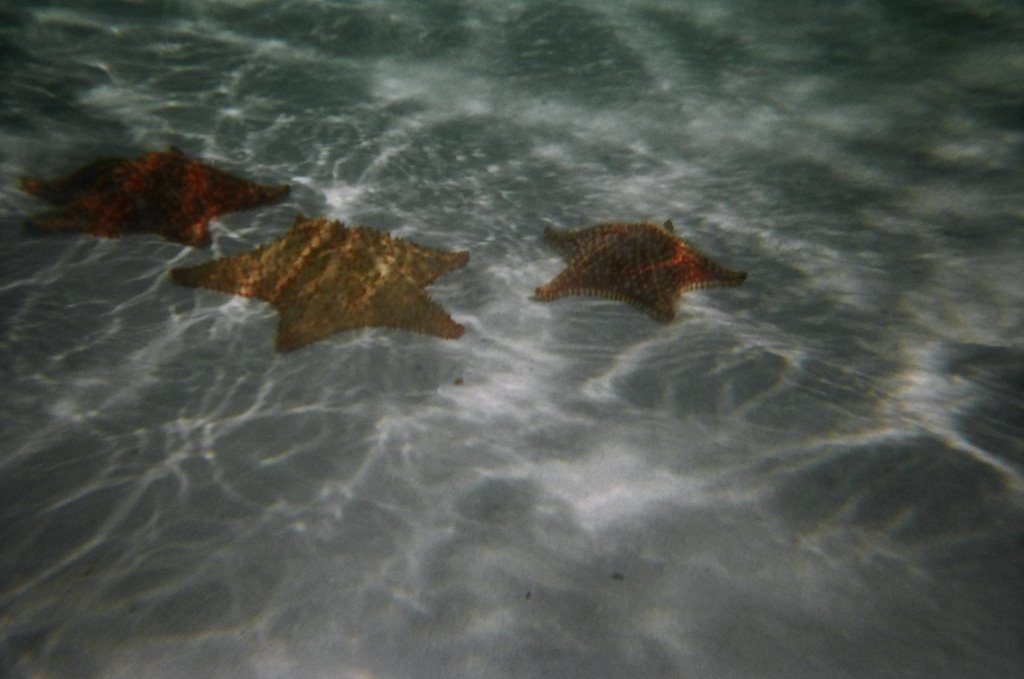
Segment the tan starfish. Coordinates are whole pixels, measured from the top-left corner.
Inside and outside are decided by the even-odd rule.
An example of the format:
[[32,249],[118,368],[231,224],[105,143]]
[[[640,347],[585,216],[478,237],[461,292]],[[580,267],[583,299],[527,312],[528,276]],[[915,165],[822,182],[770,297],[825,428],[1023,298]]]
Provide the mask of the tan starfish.
[[174,282],[265,300],[277,308],[280,316],[276,344],[279,351],[293,350],[341,331],[367,326],[390,326],[452,339],[460,337],[464,331],[440,305],[430,299],[423,289],[439,277],[467,264],[468,251],[448,252],[425,247],[364,227],[346,227],[338,221],[298,217],[291,229],[279,239],[255,250],[191,267],[171,270]]

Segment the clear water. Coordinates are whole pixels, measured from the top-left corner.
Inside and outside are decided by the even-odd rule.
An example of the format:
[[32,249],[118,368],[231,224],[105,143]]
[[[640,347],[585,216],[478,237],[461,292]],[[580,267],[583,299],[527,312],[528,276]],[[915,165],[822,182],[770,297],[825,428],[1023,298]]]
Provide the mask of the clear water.
[[[0,675],[7,677],[1011,677],[1024,666],[1024,9],[1014,0],[503,2],[437,1],[58,0],[0,3],[0,347]],[[345,333],[289,355],[272,352],[276,315],[266,304],[172,285],[167,269],[253,248],[282,234],[298,212],[373,226],[430,246],[471,250],[471,263],[429,289],[468,331],[454,343],[384,328]],[[149,238],[33,237],[20,224],[42,205],[16,188],[18,175],[55,176],[97,157],[137,154],[171,144],[256,180],[293,185],[287,203],[215,221],[211,251]],[[686,238],[750,278],[742,287],[686,295],[677,322],[663,326],[626,305],[574,297],[543,305],[529,297],[563,266],[541,232],[610,220],[671,218]]]

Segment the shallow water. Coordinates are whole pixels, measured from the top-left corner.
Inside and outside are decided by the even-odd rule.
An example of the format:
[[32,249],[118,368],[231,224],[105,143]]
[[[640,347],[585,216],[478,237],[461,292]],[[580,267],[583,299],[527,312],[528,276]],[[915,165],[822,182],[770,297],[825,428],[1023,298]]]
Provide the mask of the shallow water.
[[[0,675],[16,677],[1010,677],[1024,667],[1024,280],[1024,12],[1016,2],[952,0],[757,3],[746,1],[526,2],[82,1],[0,5],[0,313],[3,317],[0,464]],[[248,250],[283,234],[298,212],[365,224],[432,247],[471,250],[470,263],[428,289],[468,331],[456,342],[380,328],[343,333],[291,354],[273,353],[276,313],[265,303],[172,285],[166,270]],[[200,251],[145,235],[113,240],[28,235],[20,224],[43,205],[17,190],[18,175],[54,176],[97,157],[138,154],[172,145],[255,180],[293,185],[287,202],[214,221],[212,249]],[[529,297],[563,267],[542,231],[605,221],[672,218],[685,238],[749,278],[742,287],[686,294],[676,321],[662,326],[628,305],[579,297],[540,304]]]

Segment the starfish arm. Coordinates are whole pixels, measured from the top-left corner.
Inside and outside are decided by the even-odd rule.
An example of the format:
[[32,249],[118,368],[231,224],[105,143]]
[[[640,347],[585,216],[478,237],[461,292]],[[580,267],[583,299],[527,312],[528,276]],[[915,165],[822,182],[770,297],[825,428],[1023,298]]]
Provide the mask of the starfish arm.
[[545,229],[544,234],[547,239],[563,259],[570,261],[576,257],[579,251],[578,239],[574,237],[575,232],[571,230],[559,229],[550,226]]
[[730,270],[717,265],[713,265],[696,272],[690,273],[680,284],[679,293],[719,287],[734,287],[743,283],[747,277],[747,272]]
[[372,324],[399,328],[449,339],[456,339],[464,334],[464,327],[454,321],[441,305],[433,301],[421,287],[412,281],[402,278],[378,288],[372,298],[367,315],[372,320]]
[[193,198],[200,206],[213,211],[217,214],[256,207],[279,202],[289,195],[290,189],[289,185],[264,185],[247,180],[198,162],[189,162],[185,169],[184,185],[194,194]]
[[325,291],[319,292],[311,297],[281,305],[276,347],[280,351],[291,351],[342,331],[373,326],[393,327],[451,339],[459,338],[464,332],[464,327],[456,323],[440,305],[430,299],[423,290],[410,281],[401,279],[380,286],[358,306]]
[[344,305],[339,301],[326,294],[319,294],[311,299],[279,305],[279,320],[276,341],[276,349],[281,352],[292,351],[344,330],[361,326],[346,312]]
[[647,312],[657,320],[664,322],[672,321],[676,314],[675,302],[678,296],[670,287],[652,286],[646,281],[637,277],[611,280],[599,270],[575,270],[570,268],[564,271],[549,283],[536,289],[535,295],[538,300],[549,301],[562,297],[574,295],[596,297],[626,302],[634,305]]
[[591,294],[583,291],[594,289],[585,272],[570,269],[566,269],[545,285],[536,288],[535,297],[542,301],[551,301],[566,296],[577,294]]
[[171,269],[170,274],[173,281],[181,285],[192,287],[203,287],[222,292],[271,301],[272,295],[262,272],[267,256],[267,248],[260,248],[254,251],[242,253],[231,257],[210,261],[195,266]]
[[24,226],[28,231],[43,232],[82,232],[99,237],[110,238],[119,237],[127,233],[126,223],[124,219],[119,218],[119,210],[115,207],[108,211],[108,219],[97,219],[96,215],[83,210],[80,206],[72,205],[35,214],[24,221]]
[[403,275],[418,286],[424,287],[430,284],[440,277],[466,265],[469,259],[469,252],[464,250],[454,252],[437,250],[421,246],[414,246],[416,249],[406,265],[402,269]]
[[138,161],[139,166],[145,168],[145,180],[139,180],[138,190],[144,204],[143,229],[156,231],[166,238],[195,246],[204,246],[210,243],[209,222],[224,213],[280,202],[289,194],[289,187],[257,184],[222,171],[200,162],[190,160],[178,153],[149,153]]
[[420,287],[425,287],[440,277],[465,265],[469,258],[469,251],[446,251],[424,246],[394,237],[387,233],[364,227],[341,227],[345,236],[342,245],[349,269],[363,273],[388,278],[396,274],[408,279]]
[[64,177],[49,181],[22,179],[22,187],[30,193],[62,207],[34,215],[26,220],[25,227],[30,230],[60,232],[74,231],[87,233],[100,237],[119,237],[130,231],[138,216],[137,205],[121,192],[121,186],[133,177],[133,165],[131,161],[120,159],[108,159],[93,163]]
[[747,276],[747,272],[731,270],[717,263],[697,248],[691,245],[682,239],[677,239],[679,244],[677,252],[673,258],[673,265],[672,269],[676,271],[676,279],[675,283],[681,293],[708,288],[737,286],[744,282]]
[[626,282],[619,292],[621,300],[628,302],[644,310],[656,320],[665,323],[672,321],[675,317],[677,312],[677,302],[681,294],[680,290],[673,284],[671,272],[658,272],[646,278],[636,278]]
[[583,256],[591,256],[600,251],[616,247],[622,240],[635,238],[638,231],[645,231],[649,234],[655,234],[655,239],[662,236],[671,237],[665,228],[650,222],[633,222],[631,223],[606,223],[575,229],[561,230],[550,227],[546,228],[545,234],[549,241],[566,261],[571,262]]
[[572,262],[584,256],[591,256],[596,252],[607,247],[608,234],[613,232],[619,225],[610,224],[578,229],[561,230],[550,227],[546,228],[545,235],[549,241],[567,262]]
[[110,184],[117,176],[130,170],[131,160],[113,158],[96,161],[65,176],[50,180],[37,180],[25,177],[20,178],[20,187],[28,193],[48,202],[61,205],[73,202],[80,195],[94,190],[104,183]]

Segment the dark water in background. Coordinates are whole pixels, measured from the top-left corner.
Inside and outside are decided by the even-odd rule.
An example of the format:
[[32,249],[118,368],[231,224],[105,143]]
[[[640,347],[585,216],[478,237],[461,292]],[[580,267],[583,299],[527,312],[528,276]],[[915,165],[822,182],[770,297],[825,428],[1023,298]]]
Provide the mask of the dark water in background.
[[[833,2],[299,2],[0,2],[0,370],[0,675],[16,677],[1013,677],[1024,665],[1024,343],[1024,200],[1024,10],[1017,2],[948,0]],[[470,265],[429,288],[468,332],[455,343],[380,328],[340,335],[290,355],[272,353],[275,314],[264,304],[171,285],[166,269],[248,249],[281,235],[299,211],[374,226],[427,245],[472,251]],[[215,221],[211,252],[140,236],[118,240],[30,237],[19,224],[41,205],[17,190],[18,175],[55,175],[99,156],[134,155],[171,144],[258,180],[293,184],[286,204]],[[576,298],[541,305],[529,295],[562,267],[541,232],[609,220],[670,218],[690,241],[750,277],[743,287],[686,295],[677,322],[662,326],[623,304]]]

